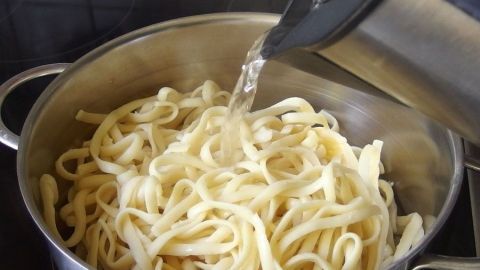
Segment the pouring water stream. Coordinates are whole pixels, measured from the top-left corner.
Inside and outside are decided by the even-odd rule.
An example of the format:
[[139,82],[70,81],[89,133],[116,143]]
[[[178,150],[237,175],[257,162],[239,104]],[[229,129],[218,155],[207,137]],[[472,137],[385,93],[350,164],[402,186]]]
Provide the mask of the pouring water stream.
[[243,66],[242,67],[242,71],[233,91],[232,96],[228,105],[228,109],[221,135],[221,159],[225,166],[231,165],[235,160],[235,151],[239,146],[239,127],[243,117],[250,110],[253,103],[258,83],[259,76],[262,69],[267,60],[263,58],[260,53],[264,42],[268,32],[258,38],[248,52]]

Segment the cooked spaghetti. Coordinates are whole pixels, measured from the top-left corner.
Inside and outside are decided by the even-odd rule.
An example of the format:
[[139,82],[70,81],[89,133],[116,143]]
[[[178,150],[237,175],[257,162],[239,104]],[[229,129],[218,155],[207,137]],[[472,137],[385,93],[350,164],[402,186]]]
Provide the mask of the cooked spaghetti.
[[[300,98],[288,98],[270,107],[246,114],[238,128],[238,146],[228,159],[234,161],[226,167],[221,160],[221,133],[230,94],[208,80],[193,92],[181,93],[167,87],[160,89],[158,95],[130,102],[105,115],[79,111],[77,120],[98,126],[92,138],[79,148],[67,150],[55,163],[55,177],[71,182],[66,202],[59,206],[57,182],[52,175],[46,174],[41,177],[40,184],[44,218],[52,232],[89,264],[100,269],[353,269],[377,269],[402,256],[420,240],[424,233],[422,217],[416,213],[398,217],[391,184],[378,178],[383,169],[380,159],[382,142],[376,140],[362,148],[350,146],[345,138],[338,133],[339,125],[333,116],[324,111],[316,112],[308,102]],[[70,236],[61,235],[56,226],[61,223],[73,229]],[[75,165],[73,170],[68,166],[72,161]]]

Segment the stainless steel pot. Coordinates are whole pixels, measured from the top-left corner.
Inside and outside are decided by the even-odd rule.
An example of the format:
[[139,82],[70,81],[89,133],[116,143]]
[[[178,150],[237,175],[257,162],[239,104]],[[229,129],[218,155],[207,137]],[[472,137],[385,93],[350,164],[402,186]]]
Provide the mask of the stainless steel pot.
[[[141,29],[116,39],[96,49],[72,64],[56,64],[39,67],[15,76],[0,87],[0,105],[9,92],[26,80],[49,74],[60,73],[38,99],[28,115],[20,138],[11,132],[0,122],[0,141],[18,150],[17,161],[18,178],[24,201],[32,217],[49,242],[54,259],[59,269],[89,269],[88,265],[66,248],[48,229],[41,216],[38,183],[39,175],[52,170],[55,159],[64,151],[92,133],[92,128],[73,119],[79,108],[95,112],[108,112],[119,105],[135,98],[151,95],[161,86],[167,85],[180,90],[191,90],[207,79],[212,79],[226,89],[232,89],[247,51],[254,39],[277,22],[278,16],[262,14],[236,14],[232,13],[189,17],[158,24]],[[463,176],[463,150],[460,138],[416,112],[397,103],[379,93],[370,94],[352,89],[279,62],[270,62],[263,73],[254,106],[263,107],[290,96],[299,96],[307,99],[318,108],[326,108],[338,118],[342,132],[352,144],[363,145],[376,138],[385,141],[383,157],[387,173],[385,178],[394,181],[399,204],[405,212],[416,211],[423,215],[432,215],[438,217],[419,245],[414,248],[405,256],[391,265],[390,269],[421,268],[444,265],[439,269],[476,269],[480,265],[477,260],[454,259],[422,254],[425,248],[447,219],[457,198]]]

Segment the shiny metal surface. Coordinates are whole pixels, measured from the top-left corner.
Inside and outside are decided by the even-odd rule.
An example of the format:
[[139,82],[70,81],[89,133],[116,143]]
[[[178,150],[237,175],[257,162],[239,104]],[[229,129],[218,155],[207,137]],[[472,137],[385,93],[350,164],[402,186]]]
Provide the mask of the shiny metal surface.
[[447,126],[471,142],[480,145],[480,122],[477,117],[480,113],[480,77],[477,73],[480,69],[480,23],[446,1],[432,0],[384,0],[357,28],[334,45],[319,53],[362,79]]
[[[59,64],[53,64],[36,67],[25,71],[13,77],[7,81],[0,85],[0,112],[2,111],[3,103],[8,94],[22,84],[30,80],[40,77],[55,74],[61,73],[67,68],[69,64],[57,63]],[[19,136],[10,130],[6,126],[1,116],[0,118],[0,142],[16,150],[18,148]]]
[[[20,142],[17,165],[20,186],[26,206],[38,226],[50,242],[57,265],[61,269],[89,269],[87,265],[63,245],[47,228],[41,217],[38,189],[38,180],[40,175],[53,169],[54,160],[65,150],[77,144],[92,133],[92,127],[73,121],[78,109],[102,113],[108,112],[117,106],[135,98],[151,95],[162,86],[170,86],[182,91],[191,90],[207,79],[216,80],[224,89],[232,89],[247,50],[258,35],[276,23],[277,16],[254,14],[217,14],[180,19],[144,28],[114,40],[98,48],[74,63],[55,79],[42,94],[32,109],[25,123]],[[405,212],[413,211],[437,216],[437,220],[420,243],[404,257],[391,265],[388,269],[404,269],[421,253],[446,220],[455,202],[461,185],[463,170],[463,148],[458,137],[415,111],[386,98],[384,94],[356,90],[316,76],[314,68],[302,70],[279,62],[269,62],[261,76],[259,88],[254,107],[264,107],[286,97],[297,96],[307,99],[319,109],[324,107],[338,118],[343,133],[353,145],[363,145],[375,139],[382,139],[385,143],[382,159],[387,173],[384,177],[393,181],[399,204]],[[313,57],[309,63],[314,67],[318,58]],[[60,189],[60,201],[65,200],[65,193]]]

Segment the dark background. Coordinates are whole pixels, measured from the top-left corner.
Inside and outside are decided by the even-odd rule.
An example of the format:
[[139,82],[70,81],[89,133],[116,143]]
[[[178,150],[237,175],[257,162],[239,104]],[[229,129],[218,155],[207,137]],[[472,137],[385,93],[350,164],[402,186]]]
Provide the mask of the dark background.
[[[111,39],[139,28],[174,18],[198,14],[229,11],[253,11],[281,13],[288,0],[149,0],[0,0],[0,83],[20,72],[32,67],[57,62],[72,62],[91,50]],[[25,208],[18,187],[15,169],[16,152],[0,144],[0,269],[51,269],[51,260],[44,240],[34,225]],[[467,185],[464,185],[464,190],[451,218],[447,223],[442,233],[435,240],[430,250],[444,254],[473,257],[475,253]],[[44,78],[27,83],[8,97],[2,112],[2,118],[13,131],[19,133],[29,109],[37,97],[52,78]],[[480,18],[480,0],[450,0],[475,18]]]

